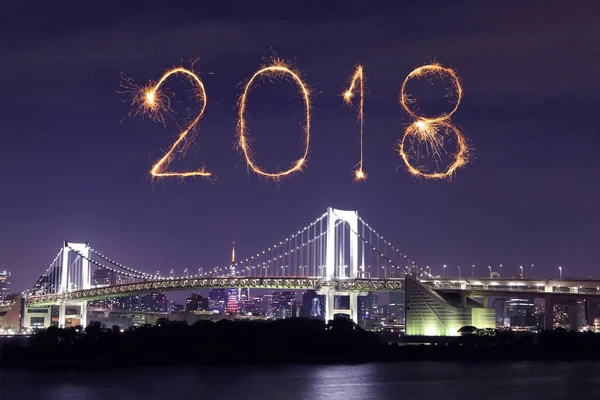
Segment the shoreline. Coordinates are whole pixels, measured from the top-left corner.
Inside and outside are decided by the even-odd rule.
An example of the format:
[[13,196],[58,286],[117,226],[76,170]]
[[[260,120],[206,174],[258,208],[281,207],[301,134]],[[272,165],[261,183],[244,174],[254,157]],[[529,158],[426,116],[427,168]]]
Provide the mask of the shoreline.
[[192,325],[163,321],[157,324],[133,328],[123,332],[117,328],[108,329],[98,324],[93,324],[84,329],[80,327],[64,328],[52,327],[38,332],[26,340],[18,339],[7,341],[0,349],[0,368],[50,369],[54,368],[83,370],[164,365],[280,365],[300,364],[325,365],[379,363],[397,363],[421,361],[482,363],[491,362],[520,362],[531,361],[556,362],[600,361],[600,335],[592,333],[580,333],[562,330],[544,331],[534,334],[516,334],[512,332],[493,330],[462,329],[462,336],[421,338],[430,342],[410,345],[382,342],[381,337],[361,329],[348,320],[323,321],[304,319],[288,319],[269,322],[204,322]]

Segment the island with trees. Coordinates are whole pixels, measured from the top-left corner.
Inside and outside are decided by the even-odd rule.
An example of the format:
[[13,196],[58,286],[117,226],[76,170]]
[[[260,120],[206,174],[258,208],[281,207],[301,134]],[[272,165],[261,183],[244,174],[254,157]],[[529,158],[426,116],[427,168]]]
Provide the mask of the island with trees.
[[510,331],[464,327],[459,330],[460,336],[451,340],[432,339],[427,343],[412,345],[385,342],[376,334],[362,330],[349,319],[337,319],[326,324],[321,320],[295,318],[275,321],[202,321],[192,325],[160,319],[155,325],[145,325],[124,330],[118,327],[107,328],[95,322],[85,328],[79,327],[62,328],[52,327],[37,332],[27,341],[5,343],[0,350],[0,365],[7,367],[100,367],[104,368],[160,364],[227,364],[340,363],[392,362],[427,360],[445,361],[544,360],[600,360],[600,335],[591,332],[581,333],[563,330],[543,331],[536,334],[516,334]]

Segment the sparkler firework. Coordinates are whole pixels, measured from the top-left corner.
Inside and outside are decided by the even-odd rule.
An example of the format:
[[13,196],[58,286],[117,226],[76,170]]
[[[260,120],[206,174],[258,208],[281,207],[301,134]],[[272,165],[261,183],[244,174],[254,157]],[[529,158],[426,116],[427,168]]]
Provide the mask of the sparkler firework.
[[[259,175],[276,180],[300,171],[306,163],[306,159],[308,154],[310,141],[310,111],[311,107],[310,100],[310,92],[308,88],[301,78],[299,73],[280,60],[274,60],[271,65],[265,66],[256,72],[247,83],[239,100],[238,127],[238,139],[237,146],[243,153],[246,160],[247,164],[252,171]],[[271,172],[266,171],[259,166],[254,159],[250,143],[251,139],[247,129],[247,123],[245,118],[248,95],[255,80],[263,75],[274,78],[280,78],[285,76],[289,76],[299,88],[304,102],[305,110],[304,145],[304,154],[286,170]]]
[[355,177],[355,181],[365,180],[367,176],[363,169],[363,141],[364,119],[364,80],[363,67],[358,65],[352,77],[349,88],[344,92],[343,96],[344,100],[348,105],[352,105],[352,101],[357,85],[357,81],[359,81],[358,88],[358,92],[360,96],[358,111],[360,130],[360,160],[358,164],[358,168],[354,171]]
[[[449,122],[451,116],[457,111],[463,94],[463,90],[457,75],[452,69],[443,67],[438,64],[432,64],[419,67],[412,71],[403,82],[400,93],[400,104],[404,109],[415,121],[405,131],[399,147],[399,152],[411,175],[432,179],[450,178],[456,170],[466,164],[469,149],[465,138],[458,128]],[[406,89],[407,83],[414,78],[418,79],[436,75],[442,78],[445,74],[450,77],[452,82],[452,88],[456,93],[456,101],[452,110],[432,117],[427,117],[418,114],[412,106],[417,100],[408,96]],[[457,150],[453,157],[453,162],[442,172],[426,172],[423,168],[412,165],[406,148],[411,148],[420,157],[419,151],[415,151],[415,146],[407,146],[408,141],[412,137],[423,142],[427,154],[441,160],[441,156],[445,139],[452,133],[456,138]]]
[[158,81],[143,88],[138,88],[137,92],[134,98],[133,103],[137,108],[134,114],[139,115],[148,116],[155,121],[165,123],[164,118],[164,113],[170,113],[170,96],[162,91],[161,87],[166,80],[173,75],[180,74],[189,79],[191,83],[195,86],[194,95],[202,105],[197,115],[179,135],[177,139],[171,146],[161,159],[156,162],[151,168],[150,173],[153,177],[184,177],[198,176],[207,178],[213,175],[204,168],[195,171],[179,172],[170,172],[166,170],[174,158],[176,151],[183,155],[186,151],[192,142],[195,131],[195,127],[203,116],[207,103],[207,94],[202,80],[192,71],[182,67],[176,67],[164,73]]

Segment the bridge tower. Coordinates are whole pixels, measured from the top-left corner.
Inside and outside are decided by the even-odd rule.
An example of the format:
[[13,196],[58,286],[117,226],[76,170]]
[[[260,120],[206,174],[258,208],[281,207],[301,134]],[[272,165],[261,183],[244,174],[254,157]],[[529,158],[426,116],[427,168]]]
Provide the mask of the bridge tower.
[[[73,243],[64,241],[63,246],[61,272],[59,286],[59,294],[64,294],[76,289],[87,289],[91,288],[91,266],[89,261],[90,257],[90,248],[89,243]],[[58,323],[59,327],[64,327],[66,323],[66,306],[80,306],[80,320],[83,327],[87,326],[87,300],[72,301],[64,300],[59,301],[59,316]],[[81,271],[73,271],[72,265],[69,258],[71,250],[81,257]],[[79,282],[73,282],[73,276],[80,276]],[[80,284],[82,286],[75,288],[71,287],[75,284],[76,285]]]
[[[340,210],[329,207],[327,212],[326,223],[327,228],[326,245],[326,256],[325,277],[327,280],[357,278],[363,272],[364,266],[361,265],[359,270],[358,237],[358,216],[357,211]],[[365,294],[354,292],[336,292],[333,287],[325,286],[318,293],[325,296],[325,320],[328,321],[334,318],[335,314],[343,314],[348,315],[356,324],[358,321],[358,296]],[[339,221],[349,228],[349,246],[350,250],[349,265],[336,265],[336,254],[340,249],[336,247],[336,223]],[[335,302],[336,296],[349,296],[349,309],[337,309]]]

